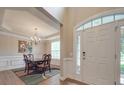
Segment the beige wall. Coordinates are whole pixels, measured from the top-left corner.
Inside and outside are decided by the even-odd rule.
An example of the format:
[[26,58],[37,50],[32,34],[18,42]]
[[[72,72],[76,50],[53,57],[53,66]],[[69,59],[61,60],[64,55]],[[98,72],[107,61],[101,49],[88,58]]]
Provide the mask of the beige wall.
[[51,53],[51,41],[50,40],[46,40],[45,45],[45,47],[46,45],[45,50],[47,54]]
[[33,53],[35,57],[42,57],[43,54],[46,53],[46,48],[45,50],[46,44],[45,46],[45,41],[41,41],[40,43],[36,45],[34,43],[33,48],[33,52],[31,53]]
[[64,48],[63,47],[64,51],[62,55],[64,55],[63,58],[68,57],[72,57],[73,55],[73,35],[74,27],[81,22],[87,19],[88,18],[103,12],[115,9],[118,9],[116,8],[109,8],[105,7],[107,8],[101,7],[102,8],[96,7],[89,7],[91,8],[84,7],[72,8],[74,7],[70,8],[67,8],[67,11],[64,18],[63,25],[63,32],[61,32],[61,39],[63,43],[63,45],[62,45]]
[[[13,36],[0,34],[0,56],[22,56],[22,53],[18,53],[18,40],[26,40],[26,39],[15,37]],[[41,43],[37,45],[33,45],[33,54],[36,56],[42,56],[43,53],[45,53],[45,44],[43,40]]]
[[0,35],[0,56],[17,56],[22,54],[18,53],[18,40],[20,39],[17,38],[4,35]]

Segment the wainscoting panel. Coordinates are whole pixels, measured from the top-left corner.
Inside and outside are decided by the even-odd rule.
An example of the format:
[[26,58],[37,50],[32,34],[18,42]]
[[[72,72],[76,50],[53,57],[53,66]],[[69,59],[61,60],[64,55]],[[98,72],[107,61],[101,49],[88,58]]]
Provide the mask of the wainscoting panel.
[[0,56],[0,71],[12,69],[17,68],[24,67],[24,63],[23,58],[22,56]]
[[64,79],[69,78],[74,79],[74,75],[73,71],[74,69],[72,63],[73,65],[73,61],[72,58],[64,58],[63,61],[63,77]]

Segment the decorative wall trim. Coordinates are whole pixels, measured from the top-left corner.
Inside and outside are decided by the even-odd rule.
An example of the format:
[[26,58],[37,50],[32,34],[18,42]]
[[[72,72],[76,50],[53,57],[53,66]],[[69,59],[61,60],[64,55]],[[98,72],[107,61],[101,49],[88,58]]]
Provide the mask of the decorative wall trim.
[[24,67],[25,63],[24,64],[23,57],[21,56],[0,56],[0,71],[12,69],[17,68]]
[[47,11],[43,8],[41,7],[36,7],[37,10],[41,12],[45,15],[56,23],[61,25],[62,23],[59,21],[54,17]]
[[71,61],[72,61],[73,58],[64,58],[63,61],[68,61],[66,62]]
[[60,80],[63,81],[68,78],[66,77],[60,77]]
[[63,61],[63,76],[62,76],[64,79],[69,78],[74,79],[74,74],[73,76],[74,72],[73,71],[74,69],[72,64],[73,60],[72,58],[64,58]]

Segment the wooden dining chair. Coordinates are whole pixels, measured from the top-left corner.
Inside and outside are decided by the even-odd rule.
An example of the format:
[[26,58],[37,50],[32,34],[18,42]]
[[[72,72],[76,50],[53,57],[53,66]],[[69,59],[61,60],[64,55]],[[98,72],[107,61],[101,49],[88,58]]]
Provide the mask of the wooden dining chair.
[[44,62],[44,74],[45,72],[45,71],[49,70],[50,73],[51,71],[51,66],[50,68],[51,58],[51,54],[47,54],[49,55],[46,55]]
[[52,58],[51,54],[48,54],[48,68],[50,73],[51,71],[51,64],[50,66],[51,62],[51,56]]
[[42,57],[41,62],[38,62],[37,67],[40,72],[44,74],[45,77],[46,66],[45,66],[47,58],[47,54],[43,54]]
[[48,69],[50,73],[51,71],[51,66],[50,68],[51,58],[51,54],[46,55],[48,54],[43,54],[42,59],[42,63],[40,63],[37,65],[38,69],[44,74],[45,77],[45,73]]
[[42,56],[42,60],[44,60],[45,59],[47,54],[43,54]]
[[23,56],[24,58],[25,64],[25,68],[24,72],[26,73],[26,71],[28,76],[30,70],[34,70],[35,69],[35,65],[33,64],[31,60],[29,60],[28,56],[24,54]]
[[34,61],[34,55],[32,54],[28,54],[28,60],[33,61]]
[[25,64],[25,68],[24,72],[26,72],[28,65],[28,59],[27,55],[23,54]]

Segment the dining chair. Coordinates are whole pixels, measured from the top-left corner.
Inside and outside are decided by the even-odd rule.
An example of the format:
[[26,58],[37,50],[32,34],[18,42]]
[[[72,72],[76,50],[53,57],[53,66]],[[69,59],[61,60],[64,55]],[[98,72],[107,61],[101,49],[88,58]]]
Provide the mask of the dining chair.
[[34,70],[35,69],[35,65],[33,64],[31,60],[29,60],[28,55],[23,54],[24,59],[25,63],[25,68],[24,72],[26,73],[27,70],[27,75],[28,75],[30,70]]
[[34,61],[34,55],[32,54],[28,54],[28,60],[33,61]]
[[51,71],[51,66],[50,68],[51,58],[51,54],[47,54],[49,55],[46,55],[44,62],[44,74],[45,72],[45,71],[49,70],[50,73]]
[[41,62],[38,62],[37,67],[40,72],[44,74],[45,77],[46,66],[45,63],[46,65],[47,58],[47,54],[43,54],[42,57]]
[[51,64],[50,66],[51,62],[51,56],[52,58],[51,54],[48,54],[48,68],[50,73],[51,71]]
[[43,54],[42,56],[42,60],[44,60],[45,59],[47,54]]
[[25,63],[25,68],[24,72],[26,72],[28,65],[28,59],[27,55],[23,54],[24,59]]

